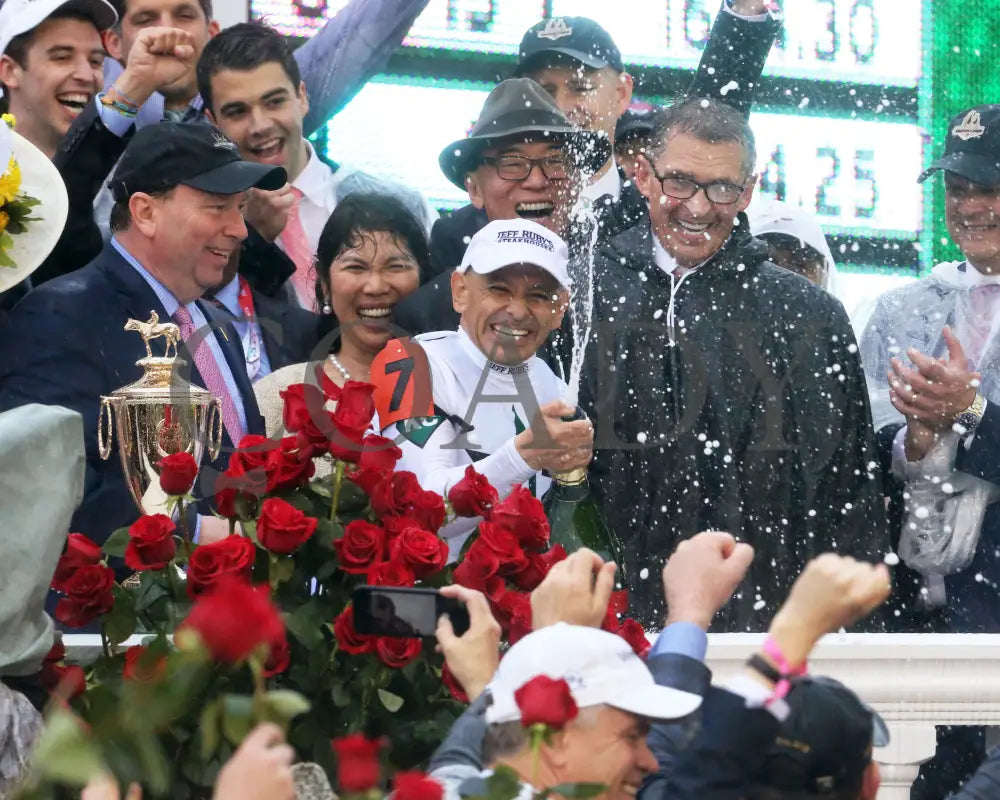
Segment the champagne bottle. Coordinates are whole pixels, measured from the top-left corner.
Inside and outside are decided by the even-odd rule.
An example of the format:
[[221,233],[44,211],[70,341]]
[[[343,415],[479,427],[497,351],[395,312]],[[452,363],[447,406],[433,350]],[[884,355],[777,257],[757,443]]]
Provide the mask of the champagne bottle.
[[553,482],[544,499],[544,505],[550,526],[550,538],[553,545],[561,543],[568,553],[585,547],[594,551],[606,561],[613,559],[618,565],[617,581],[625,584],[622,560],[623,548],[620,540],[607,526],[590,492],[589,482],[586,467],[564,473],[551,473]]

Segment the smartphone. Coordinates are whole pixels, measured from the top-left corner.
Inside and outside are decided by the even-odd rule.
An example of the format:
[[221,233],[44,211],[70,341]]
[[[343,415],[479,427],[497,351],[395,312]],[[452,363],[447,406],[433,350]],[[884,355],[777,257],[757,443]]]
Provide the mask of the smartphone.
[[464,604],[455,599],[442,596],[437,589],[416,587],[410,588],[365,585],[356,587],[353,593],[354,625],[358,633],[381,636],[434,638],[438,620],[442,615],[447,614],[457,635],[462,635],[469,629],[470,623],[468,612]]

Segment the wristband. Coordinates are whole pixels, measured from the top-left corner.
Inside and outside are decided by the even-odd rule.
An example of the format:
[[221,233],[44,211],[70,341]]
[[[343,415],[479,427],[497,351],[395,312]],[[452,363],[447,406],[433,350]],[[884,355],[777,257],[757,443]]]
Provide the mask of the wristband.
[[802,663],[796,667],[792,667],[777,643],[769,634],[763,645],[763,652],[777,664],[777,672],[778,678],[771,696],[768,701],[768,705],[778,699],[786,697],[791,687],[790,678],[805,676],[808,671],[807,661]]
[[138,109],[140,105],[133,100],[127,96],[113,83],[109,89],[113,91],[124,103],[131,105]]
[[114,110],[124,116],[132,118],[136,116],[138,112],[138,107],[128,105],[111,98],[105,93],[100,93],[99,98],[101,104]]

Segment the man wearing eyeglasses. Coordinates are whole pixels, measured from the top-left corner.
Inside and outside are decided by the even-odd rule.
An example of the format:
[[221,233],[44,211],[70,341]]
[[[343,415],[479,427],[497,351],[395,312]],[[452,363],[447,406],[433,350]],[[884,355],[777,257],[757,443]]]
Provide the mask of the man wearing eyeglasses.
[[656,574],[677,543],[704,529],[728,530],[753,546],[758,555],[741,589],[715,621],[721,631],[765,630],[792,580],[810,558],[828,550],[866,560],[880,560],[889,549],[866,386],[851,325],[839,301],[805,279],[767,262],[767,246],[750,235],[745,212],[754,189],[755,142],[745,117],[715,99],[693,99],[667,109],[658,120],[636,172],[636,185],[648,203],[648,219],[610,240],[598,252],[593,336],[585,358],[585,379],[580,398],[596,428],[592,481],[607,519],[624,540],[631,609],[647,624],[662,618],[653,582],[641,577]]

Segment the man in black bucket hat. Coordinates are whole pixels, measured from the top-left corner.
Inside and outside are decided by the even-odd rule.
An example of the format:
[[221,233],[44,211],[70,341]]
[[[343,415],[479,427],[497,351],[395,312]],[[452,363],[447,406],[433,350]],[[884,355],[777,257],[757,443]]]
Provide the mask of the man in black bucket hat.
[[[576,126],[614,141],[616,121],[631,103],[633,83],[613,38],[600,24],[584,17],[550,17],[531,27],[522,37],[514,76],[532,79],[545,90],[568,121]],[[725,0],[712,30],[687,96],[717,97],[747,115],[761,72],[782,17],[776,3],[760,0]],[[629,179],[617,169],[610,153],[605,161],[592,170],[582,193],[598,215],[599,236],[605,240],[631,226],[644,216],[645,202]],[[434,272],[450,270],[460,263],[468,240],[487,220],[487,215],[471,204],[436,222],[431,237],[431,256]]]

